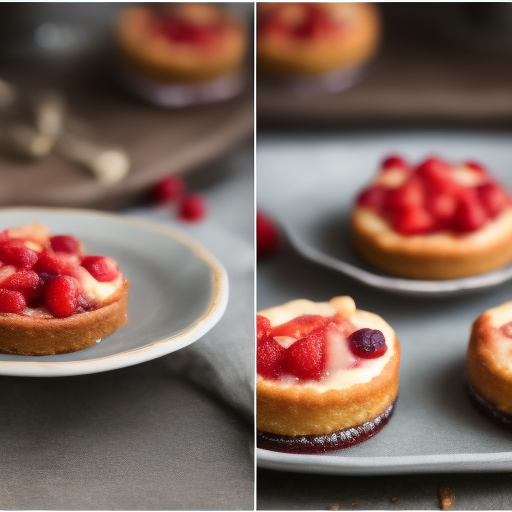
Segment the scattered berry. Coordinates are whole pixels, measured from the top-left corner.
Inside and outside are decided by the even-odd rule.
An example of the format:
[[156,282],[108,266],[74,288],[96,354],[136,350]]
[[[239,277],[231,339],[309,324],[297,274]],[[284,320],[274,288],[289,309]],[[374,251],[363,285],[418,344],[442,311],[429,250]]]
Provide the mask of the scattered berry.
[[45,297],[45,304],[55,317],[67,317],[74,313],[78,308],[79,288],[79,283],[75,278],[68,276],[58,276],[51,280],[46,290]]
[[204,199],[201,195],[197,194],[188,194],[183,200],[180,206],[179,217],[183,220],[191,222],[196,222],[201,220],[205,216],[206,210],[206,204]]
[[278,231],[275,225],[271,219],[261,212],[257,212],[256,227],[257,234],[256,232],[257,258],[264,258],[272,255],[278,251],[280,240]]
[[186,188],[185,181],[179,176],[173,175],[164,178],[157,182],[151,190],[152,201],[157,204],[163,204],[181,200],[185,194]]
[[314,330],[327,325],[332,319],[318,315],[304,314],[276,327],[272,331],[272,336],[282,336],[291,337],[295,339],[299,339],[302,338]]
[[406,160],[399,156],[395,155],[390,155],[383,160],[381,164],[381,169],[385,171],[390,169],[397,168],[407,169],[408,167]]
[[25,298],[21,292],[18,291],[3,289],[3,287],[0,291],[0,312],[5,313],[18,313],[24,310],[27,304]]
[[12,265],[18,268],[32,268],[38,260],[38,253],[33,250],[26,247],[22,241],[18,239],[9,239],[0,244],[0,260],[5,263]]
[[50,238],[50,244],[52,249],[57,252],[61,252],[69,254],[78,254],[80,251],[80,242],[74,237],[66,235],[57,235]]
[[98,282],[110,282],[117,278],[121,274],[114,259],[106,256],[87,256],[82,261],[81,266],[85,268]]
[[363,328],[352,333],[349,337],[350,346],[352,350],[357,356],[365,358],[375,358],[379,357],[385,353],[387,349],[386,341],[383,333],[379,330],[374,330],[367,328]]
[[257,372],[264,377],[272,379],[280,377],[281,372],[281,365],[286,351],[287,350],[278,343],[271,337],[267,337],[258,343],[257,350]]
[[270,321],[265,317],[257,314],[256,319],[257,343],[269,337],[271,333],[271,326]]

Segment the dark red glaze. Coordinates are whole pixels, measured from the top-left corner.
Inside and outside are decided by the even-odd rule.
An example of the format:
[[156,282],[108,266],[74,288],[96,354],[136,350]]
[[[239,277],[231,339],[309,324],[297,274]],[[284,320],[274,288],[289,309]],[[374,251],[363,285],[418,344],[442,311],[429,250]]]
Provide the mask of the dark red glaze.
[[479,410],[486,416],[496,422],[512,430],[512,416],[504,412],[495,405],[480,395],[468,378],[467,383],[467,389],[470,397]]
[[299,454],[318,454],[351,447],[356,445],[372,437],[380,431],[388,422],[394,410],[395,401],[390,407],[375,419],[360,425],[323,435],[284,436],[259,430],[257,432],[257,444],[258,448],[274,451]]

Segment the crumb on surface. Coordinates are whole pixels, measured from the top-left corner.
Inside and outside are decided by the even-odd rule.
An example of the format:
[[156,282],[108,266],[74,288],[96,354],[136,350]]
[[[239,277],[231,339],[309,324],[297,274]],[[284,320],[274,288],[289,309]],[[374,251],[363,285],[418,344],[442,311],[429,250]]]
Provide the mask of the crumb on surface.
[[454,494],[450,487],[445,486],[439,488],[438,492],[440,508],[442,510],[451,510],[453,504],[454,498]]
[[340,510],[340,505],[336,503],[334,503],[329,505],[328,510]]
[[390,498],[390,502],[392,503],[396,503],[398,501],[398,497],[394,496]]

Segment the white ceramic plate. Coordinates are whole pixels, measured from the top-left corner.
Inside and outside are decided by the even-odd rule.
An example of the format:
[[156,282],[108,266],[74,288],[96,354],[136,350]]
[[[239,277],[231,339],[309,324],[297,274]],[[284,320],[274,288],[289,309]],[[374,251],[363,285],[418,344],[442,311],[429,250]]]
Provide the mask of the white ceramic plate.
[[384,273],[366,264],[353,252],[349,224],[350,212],[355,196],[370,180],[383,156],[393,153],[402,154],[414,162],[418,162],[430,155],[435,154],[454,161],[473,160],[482,161],[512,193],[512,174],[509,169],[512,158],[511,134],[507,133],[436,132],[398,133],[326,135],[289,138],[271,138],[259,137],[258,162],[258,206],[272,214],[285,230],[292,245],[305,257],[375,288],[397,293],[425,296],[440,296],[482,290],[498,285],[512,278],[512,264],[493,272],[461,279],[438,281],[427,281],[399,278]]
[[227,275],[222,265],[201,246],[181,233],[158,225],[127,217],[83,210],[39,208],[0,208],[0,229],[22,225],[36,221],[45,223],[53,234],[71,234],[83,240],[87,253],[109,255],[116,260],[120,269],[130,281],[129,304],[129,323],[94,346],[74,353],[39,357],[0,355],[0,374],[23,376],[61,376],[94,373],[133,365],[171,353],[196,341],[216,324],[225,311],[228,295]]

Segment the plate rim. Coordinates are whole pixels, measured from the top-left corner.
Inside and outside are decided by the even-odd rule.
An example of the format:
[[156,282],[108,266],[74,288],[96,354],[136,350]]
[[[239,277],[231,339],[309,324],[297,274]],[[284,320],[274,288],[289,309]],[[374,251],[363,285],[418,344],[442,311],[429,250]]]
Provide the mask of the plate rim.
[[69,361],[22,361],[18,360],[0,361],[0,375],[9,376],[44,377],[80,375],[94,373],[127,367],[154,359],[188,346],[199,339],[218,322],[226,310],[229,294],[229,283],[226,269],[206,248],[189,236],[175,228],[129,215],[80,208],[58,207],[0,207],[0,219],[3,213],[41,213],[58,215],[69,214],[91,217],[108,218],[127,225],[134,225],[172,239],[190,249],[196,256],[207,264],[213,272],[213,295],[208,309],[185,331],[179,334],[158,340],[145,346],[113,354],[99,358]]

